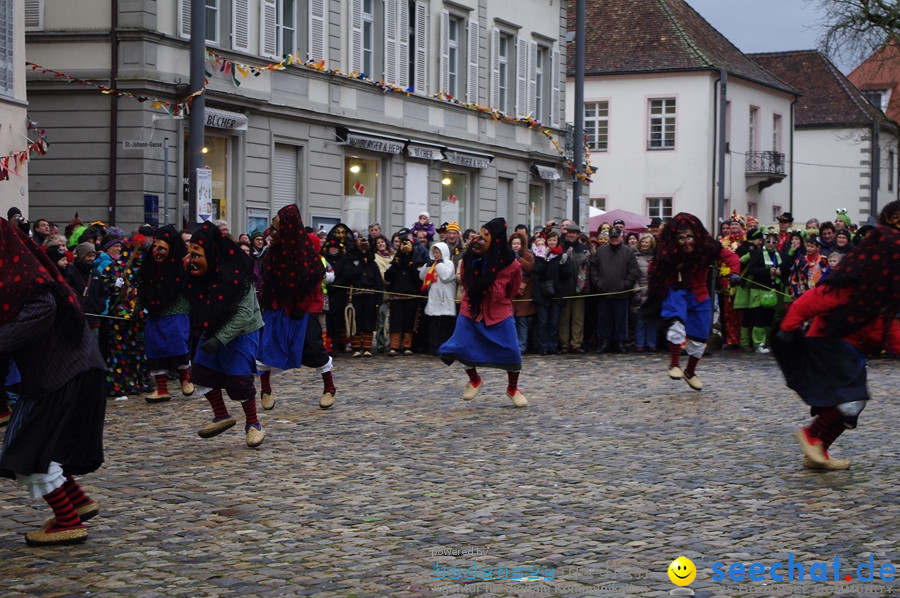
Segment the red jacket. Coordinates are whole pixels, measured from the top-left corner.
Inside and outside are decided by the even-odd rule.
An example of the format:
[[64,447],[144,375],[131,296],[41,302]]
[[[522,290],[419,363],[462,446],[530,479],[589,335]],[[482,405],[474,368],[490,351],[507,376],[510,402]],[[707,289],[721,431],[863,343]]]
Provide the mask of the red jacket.
[[[824,331],[825,321],[823,316],[833,309],[845,304],[850,300],[852,288],[844,288],[825,292],[826,286],[817,286],[794,299],[781,324],[781,329],[787,331],[799,330],[805,321],[812,320],[806,336],[813,337],[825,337]],[[900,352],[900,322],[895,318],[890,319],[889,329],[886,329],[886,319],[879,317],[858,329],[843,339],[864,353],[870,353],[877,350],[883,345],[892,352]]]
[[[513,308],[512,299],[516,297],[522,278],[522,269],[517,259],[498,272],[486,298],[481,305],[481,311],[476,321],[484,321],[486,325],[491,326],[513,316]],[[462,297],[460,313],[469,318],[468,293],[466,289]],[[464,265],[462,260],[459,265],[460,272],[462,272]]]

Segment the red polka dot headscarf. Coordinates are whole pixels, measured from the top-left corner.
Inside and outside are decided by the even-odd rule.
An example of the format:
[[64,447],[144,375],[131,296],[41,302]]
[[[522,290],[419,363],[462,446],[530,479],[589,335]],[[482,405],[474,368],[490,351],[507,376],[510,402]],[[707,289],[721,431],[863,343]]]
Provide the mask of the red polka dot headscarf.
[[292,310],[302,305],[309,293],[318,291],[325,274],[325,270],[311,237],[305,230],[298,207],[294,205],[287,205],[278,211],[278,242],[271,246],[263,256],[261,272],[262,280],[262,309],[284,308],[290,316]]
[[254,262],[231,238],[226,236],[211,222],[207,221],[193,234],[191,242],[203,247],[209,269],[204,277],[196,277],[188,273],[185,278],[185,293],[191,304],[191,318],[194,326],[203,330],[209,335],[214,333],[226,322],[245,293],[253,292],[255,277],[253,270]]
[[56,266],[45,252],[40,248],[17,227],[4,219],[0,218],[0,325],[7,324],[17,316],[26,302],[36,292],[42,289],[48,289],[53,294],[58,306],[56,321],[54,325],[61,327],[64,333],[70,335],[80,335],[84,327],[84,318],[80,303],[73,290],[64,279]]

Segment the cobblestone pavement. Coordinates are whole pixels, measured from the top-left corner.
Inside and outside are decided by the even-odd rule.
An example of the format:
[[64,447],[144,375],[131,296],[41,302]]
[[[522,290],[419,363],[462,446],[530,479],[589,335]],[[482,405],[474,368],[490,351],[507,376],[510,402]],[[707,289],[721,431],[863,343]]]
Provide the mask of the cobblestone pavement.
[[[50,510],[7,480],[0,487],[0,595],[7,596],[456,596],[666,596],[676,588],[665,573],[670,561],[683,554],[694,562],[699,573],[690,588],[698,596],[849,596],[899,593],[900,587],[879,580],[885,562],[900,565],[897,528],[900,452],[896,396],[900,375],[896,360],[873,360],[869,369],[873,400],[862,416],[860,429],[841,436],[833,453],[854,460],[849,472],[816,472],[803,469],[793,433],[809,412],[787,388],[771,356],[722,352],[701,361],[702,393],[666,377],[667,359],[663,354],[527,357],[520,383],[530,405],[516,410],[505,396],[505,372],[485,369],[483,391],[471,403],[459,400],[466,381],[464,371],[425,356],[336,359],[337,403],[327,412],[316,407],[322,381],[308,369],[272,376],[278,404],[260,414],[267,438],[259,449],[247,449],[241,425],[213,439],[201,440],[195,432],[212,414],[204,398],[176,399],[152,406],[139,397],[108,402],[105,467],[82,480],[85,489],[101,503],[102,515],[89,522],[90,540],[80,546],[45,549],[26,548],[21,534],[39,526]],[[754,561],[765,565],[764,581],[713,581],[716,562],[725,576],[735,562],[760,579]],[[804,565],[804,582],[772,581],[768,566],[790,560]],[[810,581],[814,563],[828,563],[828,581]],[[840,581],[833,581],[834,558],[840,558]],[[240,406],[230,401],[231,412],[242,421]]]

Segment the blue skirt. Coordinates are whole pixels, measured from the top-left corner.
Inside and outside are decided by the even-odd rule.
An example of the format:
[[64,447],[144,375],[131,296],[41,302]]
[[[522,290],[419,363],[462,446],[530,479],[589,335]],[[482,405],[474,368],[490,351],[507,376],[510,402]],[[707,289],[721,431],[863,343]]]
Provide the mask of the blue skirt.
[[438,350],[439,356],[448,366],[457,360],[467,367],[481,366],[514,371],[521,370],[521,354],[519,350],[514,317],[509,317],[492,326],[485,325],[483,320],[478,322],[461,314],[457,316],[455,332]]
[[189,314],[175,314],[154,318],[148,318],[145,325],[144,334],[146,357],[150,359],[155,359],[188,355],[190,351],[189,344],[190,325]]
[[263,312],[264,327],[261,331],[261,337],[259,351],[257,358],[259,362],[267,366],[283,370],[297,368],[302,365],[303,351],[309,315],[304,313],[301,319],[293,319],[281,308]]
[[207,353],[199,349],[199,344],[202,344],[207,337],[206,332],[201,336],[196,353],[193,361],[217,372],[229,375],[256,375],[256,357],[259,346],[259,331],[254,331],[235,338],[212,354]]

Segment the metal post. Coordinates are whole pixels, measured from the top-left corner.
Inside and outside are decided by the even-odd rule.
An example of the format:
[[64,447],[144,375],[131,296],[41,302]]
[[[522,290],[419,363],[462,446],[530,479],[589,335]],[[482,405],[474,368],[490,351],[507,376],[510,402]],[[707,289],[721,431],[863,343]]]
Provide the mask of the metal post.
[[[197,194],[198,188],[197,171],[204,167],[204,159],[202,151],[205,140],[205,92],[193,97],[190,109],[189,122],[190,132],[189,155],[189,226],[194,226],[197,221]],[[190,78],[190,94],[204,88],[205,70],[205,55],[206,5],[205,0],[191,0]]]
[[[573,161],[576,175],[584,170],[584,89],[585,49],[585,10],[586,0],[577,0],[576,4],[575,67],[575,87],[574,110],[575,114],[574,149]],[[580,225],[581,221],[581,206],[582,180],[576,176],[573,185],[573,209],[572,220]]]
[[164,137],[164,142],[164,225],[169,225],[169,194],[168,190],[169,178],[169,156],[168,137]]
[[[727,84],[727,71],[724,69],[720,69],[720,98],[718,142],[718,174],[717,204],[716,211],[719,219],[718,223],[724,221],[726,217],[724,213],[725,205],[725,192],[724,188],[725,178],[726,136]],[[717,222],[714,215],[713,222],[716,232],[721,228]]]

